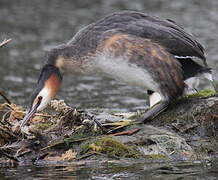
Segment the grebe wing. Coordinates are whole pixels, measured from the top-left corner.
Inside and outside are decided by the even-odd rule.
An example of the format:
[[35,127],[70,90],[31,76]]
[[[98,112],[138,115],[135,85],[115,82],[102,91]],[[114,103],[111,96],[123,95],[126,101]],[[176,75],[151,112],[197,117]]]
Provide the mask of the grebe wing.
[[124,26],[121,25],[120,31],[121,31],[138,36],[145,38],[148,38],[160,44],[165,47],[172,54],[176,56],[180,56],[184,57],[188,56],[192,57],[197,57],[205,61],[204,50],[203,46],[191,35],[186,32],[183,28],[175,23],[175,21],[167,19],[161,19],[157,17],[147,15],[143,13],[126,11],[126,12],[116,13],[106,20],[109,21],[113,21],[113,19],[120,19],[116,23],[120,22]]

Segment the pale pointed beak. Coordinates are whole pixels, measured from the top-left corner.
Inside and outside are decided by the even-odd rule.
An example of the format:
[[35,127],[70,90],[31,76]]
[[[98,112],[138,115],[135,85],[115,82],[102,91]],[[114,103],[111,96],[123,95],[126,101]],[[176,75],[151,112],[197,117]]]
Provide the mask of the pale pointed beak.
[[37,103],[32,107],[30,109],[27,114],[26,114],[24,118],[21,122],[20,127],[21,129],[24,125],[25,127],[25,125],[31,118],[35,113],[37,110],[37,109],[41,103],[42,99],[41,95],[40,97],[39,95]]

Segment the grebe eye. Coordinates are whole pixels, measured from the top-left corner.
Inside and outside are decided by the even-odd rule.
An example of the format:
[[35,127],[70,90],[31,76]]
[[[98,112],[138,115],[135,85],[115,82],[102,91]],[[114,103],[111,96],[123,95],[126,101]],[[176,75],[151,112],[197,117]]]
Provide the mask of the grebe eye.
[[37,105],[38,104],[39,106],[39,103],[40,105],[43,98],[42,96],[38,96],[37,100],[38,99]]

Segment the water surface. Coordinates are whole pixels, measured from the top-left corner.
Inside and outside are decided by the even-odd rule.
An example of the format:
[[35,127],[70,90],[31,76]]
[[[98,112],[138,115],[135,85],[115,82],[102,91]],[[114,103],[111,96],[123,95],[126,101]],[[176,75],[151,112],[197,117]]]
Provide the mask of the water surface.
[[[78,30],[88,24],[112,12],[125,9],[138,10],[153,15],[173,19],[179,24],[185,27],[187,31],[191,33],[205,46],[208,62],[214,69],[215,78],[217,76],[218,68],[216,61],[218,57],[217,53],[218,27],[218,15],[217,13],[218,1],[214,0],[207,1],[191,0],[174,1],[166,0],[140,0],[136,1],[118,0],[82,0],[66,0],[62,1],[56,0],[45,0],[47,1],[33,0],[29,1],[23,0],[0,0],[0,39],[8,38],[12,38],[13,42],[6,47],[0,50],[0,88],[5,91],[14,102],[23,105],[25,105],[33,89],[34,85],[37,80],[40,69],[46,60],[45,57],[46,51],[55,46],[71,39]],[[60,92],[58,98],[65,99],[71,106],[86,108],[102,107],[126,111],[140,109],[144,108],[147,104],[146,97],[144,90],[129,86],[107,78],[88,76],[69,76],[64,78],[64,83]]]
[[59,164],[53,165],[48,165],[22,166],[15,168],[11,168],[5,167],[1,169],[0,174],[0,180],[13,179],[21,179],[26,180],[33,179],[37,180],[52,179],[56,180],[61,179],[77,179],[81,180],[85,179],[90,180],[123,180],[127,179],[132,180],[139,180],[143,179],[154,180],[214,180],[218,179],[218,172],[217,174],[218,165],[217,161],[212,162],[208,161],[181,162],[173,163],[174,162],[162,163],[147,163],[139,161],[134,163],[127,161],[124,163],[120,163],[116,164],[109,162],[88,162],[77,165],[70,164],[64,165]]

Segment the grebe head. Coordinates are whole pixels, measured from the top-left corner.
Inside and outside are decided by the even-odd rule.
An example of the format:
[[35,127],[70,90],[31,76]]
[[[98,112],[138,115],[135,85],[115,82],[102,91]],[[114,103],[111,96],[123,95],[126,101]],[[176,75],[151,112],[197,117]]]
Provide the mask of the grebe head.
[[30,101],[30,105],[29,110],[26,115],[22,121],[20,126],[23,127],[27,122],[34,114],[35,112],[43,110],[57,93],[60,87],[62,79],[62,76],[58,68],[52,65],[47,64],[42,68],[41,73],[38,80],[36,87],[31,96]]

